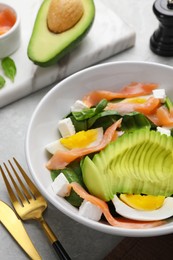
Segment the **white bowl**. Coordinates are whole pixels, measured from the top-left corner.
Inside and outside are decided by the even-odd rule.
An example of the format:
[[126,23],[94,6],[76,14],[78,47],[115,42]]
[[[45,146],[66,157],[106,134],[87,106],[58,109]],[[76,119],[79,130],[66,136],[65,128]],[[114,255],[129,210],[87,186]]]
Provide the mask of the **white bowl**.
[[1,59],[10,55],[13,53],[19,48],[20,44],[20,18],[18,12],[13,7],[8,5],[4,3],[0,3],[0,10],[2,10],[5,8],[11,9],[14,12],[16,16],[16,21],[15,23],[10,30],[5,33],[1,35],[0,36],[0,59]]
[[171,233],[173,232],[173,219],[168,223],[162,226],[148,229],[128,229],[115,227],[105,224],[89,220],[78,215],[76,209],[74,208],[63,199],[53,194],[49,189],[49,187],[52,182],[49,171],[44,167],[48,159],[46,155],[45,148],[46,145],[57,138],[57,122],[70,111],[70,106],[78,99],[79,99],[92,90],[99,89],[116,90],[125,85],[133,81],[146,82],[152,82],[160,84],[160,87],[166,89],[168,95],[173,96],[173,87],[172,82],[173,68],[163,65],[141,62],[116,62],[114,63],[108,63],[92,67],[79,72],[67,78],[58,84],[48,92],[38,105],[33,114],[28,128],[26,140],[26,154],[29,167],[34,180],[39,189],[46,198],[59,210],[71,218],[85,225],[97,230],[107,233],[116,235],[140,237],[155,236]]

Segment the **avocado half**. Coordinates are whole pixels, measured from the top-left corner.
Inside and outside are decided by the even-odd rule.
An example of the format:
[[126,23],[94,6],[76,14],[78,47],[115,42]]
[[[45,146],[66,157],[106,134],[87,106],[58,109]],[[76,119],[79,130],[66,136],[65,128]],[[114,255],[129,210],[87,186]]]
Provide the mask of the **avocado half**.
[[146,129],[138,130],[131,133],[127,133],[118,138],[116,141],[112,142],[103,150],[99,153],[95,155],[92,159],[87,156],[84,160],[82,166],[82,173],[84,182],[90,193],[106,201],[113,199],[114,195],[118,193],[134,194],[138,194],[171,196],[173,193],[173,137],[171,136],[162,135],[158,132]]
[[49,7],[51,0],[44,0],[38,12],[33,29],[32,33],[27,50],[27,54],[30,60],[31,60],[36,64],[40,66],[45,67],[52,65],[56,63],[64,56],[74,48],[86,35],[90,29],[93,23],[95,15],[95,8],[93,0],[81,0],[84,8],[84,12],[82,17],[77,23],[77,24],[70,29],[64,32],[56,34],[50,31],[47,26],[47,16]]

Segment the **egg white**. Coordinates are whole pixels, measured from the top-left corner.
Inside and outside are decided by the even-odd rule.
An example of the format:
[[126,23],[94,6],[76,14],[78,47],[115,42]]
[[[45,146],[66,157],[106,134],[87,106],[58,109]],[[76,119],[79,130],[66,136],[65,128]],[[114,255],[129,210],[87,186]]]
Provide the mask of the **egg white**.
[[163,205],[158,209],[150,211],[138,210],[133,208],[129,206],[119,199],[117,195],[114,195],[114,197],[112,201],[115,207],[117,213],[124,217],[135,220],[144,221],[148,221],[161,220],[166,219],[172,216],[173,216],[173,198],[171,197],[169,197],[165,198]]
[[91,142],[90,144],[86,146],[86,148],[93,147],[99,145],[100,142],[102,141],[104,132],[103,133],[103,128],[101,127],[97,128],[96,127],[97,132],[97,136],[95,141]]
[[54,154],[59,150],[62,151],[68,151],[68,149],[60,143],[60,139],[59,139],[57,140],[56,140],[46,145],[45,148],[47,151],[53,155]]

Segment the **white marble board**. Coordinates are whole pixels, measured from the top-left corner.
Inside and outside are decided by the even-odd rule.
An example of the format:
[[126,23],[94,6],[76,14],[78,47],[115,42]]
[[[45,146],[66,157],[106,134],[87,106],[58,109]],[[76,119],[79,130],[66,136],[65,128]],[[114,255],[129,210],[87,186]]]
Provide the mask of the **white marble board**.
[[[21,18],[21,44],[19,49],[11,56],[15,61],[17,69],[17,74],[14,83],[7,79],[6,84],[0,91],[0,108],[27,95],[42,88],[55,83],[75,72],[87,67],[95,64],[107,58],[134,46],[135,42],[135,33],[133,29],[118,16],[105,4],[104,4],[99,0],[95,0],[96,14],[94,23],[89,33],[80,44],[57,64],[46,68],[42,68],[33,64],[27,57],[27,47],[37,12],[43,0],[1,0],[1,1],[16,8]],[[0,66],[0,74],[3,75],[2,70]]]

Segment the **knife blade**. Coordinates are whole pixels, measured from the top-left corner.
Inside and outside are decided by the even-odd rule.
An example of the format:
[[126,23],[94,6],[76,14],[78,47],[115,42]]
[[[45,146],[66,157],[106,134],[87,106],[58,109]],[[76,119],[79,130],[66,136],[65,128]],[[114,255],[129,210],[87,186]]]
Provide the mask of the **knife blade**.
[[1,201],[0,202],[0,221],[5,227],[17,242],[27,254],[31,259],[39,260],[41,258],[30,239],[22,223],[22,222],[17,216],[10,206],[8,206],[5,202]]

